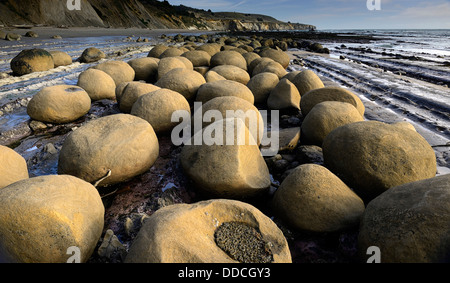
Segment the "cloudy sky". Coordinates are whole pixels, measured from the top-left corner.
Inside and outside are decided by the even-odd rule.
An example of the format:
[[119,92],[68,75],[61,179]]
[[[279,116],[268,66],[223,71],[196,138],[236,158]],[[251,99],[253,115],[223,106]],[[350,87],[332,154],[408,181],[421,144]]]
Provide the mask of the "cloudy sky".
[[[167,0],[174,5],[183,5],[206,10],[210,9],[215,12],[224,11],[230,11],[261,14],[269,15],[283,21],[303,23],[315,25],[319,29],[440,29],[450,29],[450,0],[348,0],[225,0]],[[368,9],[368,1],[375,8],[378,1],[382,9]]]

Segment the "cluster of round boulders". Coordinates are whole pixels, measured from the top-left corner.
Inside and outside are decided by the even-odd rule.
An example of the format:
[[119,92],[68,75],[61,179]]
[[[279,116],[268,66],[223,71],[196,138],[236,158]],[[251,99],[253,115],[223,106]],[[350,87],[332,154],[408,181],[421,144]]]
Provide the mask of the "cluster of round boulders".
[[[105,209],[97,189],[89,183],[72,176],[54,175],[30,178],[16,182],[0,190],[0,235],[0,262],[17,263],[67,263],[73,252],[78,252],[80,262],[86,262],[94,251],[103,230]],[[72,252],[70,248],[76,248]]]

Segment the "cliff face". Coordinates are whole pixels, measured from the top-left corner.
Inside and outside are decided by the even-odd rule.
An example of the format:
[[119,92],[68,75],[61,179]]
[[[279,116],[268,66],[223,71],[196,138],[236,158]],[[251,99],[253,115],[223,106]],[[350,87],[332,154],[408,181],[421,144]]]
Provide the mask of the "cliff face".
[[156,0],[130,0],[126,1],[116,0],[80,0],[81,10],[69,10],[65,0],[0,0],[0,24],[5,26],[22,25],[62,26],[75,27],[88,27],[86,26],[119,28],[132,27],[156,29],[224,30],[238,31],[253,30],[290,30],[315,29],[314,26],[299,24],[284,23],[268,16],[236,13],[214,13],[182,6],[172,6],[166,1],[161,2]]

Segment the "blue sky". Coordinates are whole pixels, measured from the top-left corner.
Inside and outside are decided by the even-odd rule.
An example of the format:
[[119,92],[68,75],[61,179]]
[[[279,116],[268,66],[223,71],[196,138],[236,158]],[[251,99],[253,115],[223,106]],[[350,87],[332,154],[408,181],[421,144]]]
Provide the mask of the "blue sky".
[[450,29],[450,0],[434,0],[428,1],[420,0],[369,0],[372,4],[380,1],[381,10],[369,10],[367,6],[368,0],[337,0],[332,1],[322,0],[207,0],[188,0],[184,1],[174,0],[167,0],[174,5],[183,5],[206,10],[210,9],[215,12],[224,11],[230,11],[261,14],[269,15],[283,21],[303,23],[315,25],[319,29],[426,29]]

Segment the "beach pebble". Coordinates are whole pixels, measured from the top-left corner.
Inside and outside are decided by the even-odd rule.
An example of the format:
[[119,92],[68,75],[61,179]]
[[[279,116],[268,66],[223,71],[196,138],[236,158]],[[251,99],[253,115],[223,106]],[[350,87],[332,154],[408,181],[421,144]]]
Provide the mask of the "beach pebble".
[[159,59],[151,57],[145,57],[143,58],[139,58],[128,61],[128,64],[134,69],[135,73],[135,80],[138,81],[144,81],[148,83],[154,83],[157,81],[158,75],[158,69]]
[[286,239],[281,231],[273,221],[252,205],[239,201],[222,199],[220,200],[211,200],[190,204],[177,204],[162,208],[153,214],[144,224],[132,245],[126,258],[125,263],[261,263],[292,263],[290,251]]
[[1,189],[11,184],[24,179],[27,179],[29,176],[27,164],[25,160],[22,156],[12,149],[8,147],[0,145],[0,189]]
[[[129,82],[124,85],[120,85],[123,86],[122,92],[116,88],[116,97],[119,105],[119,109],[124,113],[130,113],[133,106],[139,97],[143,95],[160,89],[161,88],[149,83],[138,82],[132,81],[134,82]],[[120,94],[117,92],[120,91]]]
[[292,82],[297,88],[301,95],[303,100],[303,95],[312,90],[321,88],[325,87],[322,81],[313,71],[309,70],[305,70],[300,73],[293,78]]
[[269,72],[264,72],[252,77],[248,83],[247,86],[252,92],[254,96],[254,104],[265,104],[272,90],[276,87],[279,82],[279,78],[276,74]]
[[58,165],[58,174],[66,174],[75,176],[84,180],[90,183],[97,182],[106,176],[97,186],[106,186],[116,184],[130,179],[147,171],[154,163],[159,155],[159,143],[155,132],[150,124],[146,121],[138,117],[127,114],[117,114],[93,120],[77,129],[68,136],[63,145],[60,154]]
[[[228,118],[228,119],[216,121],[195,134],[190,145],[184,145],[180,158],[182,167],[186,175],[195,185],[197,189],[209,195],[219,198],[226,198],[241,199],[255,196],[264,193],[270,186],[271,182],[268,168],[252,135],[242,120],[237,118]],[[221,130],[223,135],[216,142],[202,139],[202,144],[196,145],[195,141],[202,137],[204,133],[208,133]],[[235,135],[231,145],[227,141],[226,129],[231,127],[228,125],[234,125]],[[237,142],[242,138],[242,142]],[[215,132],[216,137],[219,133]]]
[[80,262],[84,263],[90,258],[101,236],[104,224],[104,216],[105,210],[98,191],[89,183],[71,176],[52,175],[32,178],[20,181],[0,190],[0,212],[2,216],[0,220],[0,244],[2,252],[0,256],[0,262],[23,263],[66,263],[73,254],[73,250],[68,249],[72,247],[79,252]]
[[37,38],[40,36],[35,32],[33,31],[28,31],[25,35],[26,37]]
[[115,89],[116,91],[116,86],[114,80],[106,73],[100,70],[94,69],[89,69],[79,74],[77,85],[85,90],[89,95],[92,101],[107,99],[115,100],[116,98]]
[[72,59],[69,54],[66,53],[61,51],[50,51],[49,53],[52,55],[54,63],[54,67],[56,68],[62,66],[66,66],[72,64]]
[[175,111],[182,110],[190,113],[190,105],[186,98],[181,94],[175,91],[168,89],[161,89],[143,95],[139,97],[132,107],[131,114],[141,118],[145,120],[151,124],[156,133],[161,133],[171,131],[179,122],[172,122],[172,116]]
[[222,51],[217,53],[213,56],[211,57],[210,66],[212,68],[223,65],[232,65],[240,68],[246,71],[247,71],[247,62],[243,56],[238,52],[229,50],[231,51]]
[[7,33],[5,39],[9,41],[20,41],[21,39],[21,35],[14,33]]
[[308,140],[308,142],[316,145],[321,146],[326,136],[335,129],[341,126],[357,122],[364,121],[364,119],[356,108],[352,105],[348,103],[335,101],[326,101],[316,105],[308,114],[305,118],[302,124],[302,129],[303,137]]
[[266,49],[260,52],[259,54],[261,57],[265,57],[273,59],[276,63],[277,62],[285,69],[289,66],[290,60],[290,59],[289,55],[285,52],[284,51],[270,48],[271,49]]
[[278,84],[272,89],[268,96],[267,105],[269,109],[276,110],[292,109],[296,109],[300,110],[300,105],[301,97],[299,92],[296,86],[292,82],[285,78],[280,80]]
[[91,63],[99,61],[102,59],[106,58],[106,54],[102,51],[97,48],[93,47],[91,47],[86,49],[85,49],[79,59],[80,62],[83,63]]
[[15,75],[21,76],[27,74],[33,73],[34,72],[38,72],[47,71],[54,68],[54,63],[52,55],[47,51],[43,49],[27,49],[29,50],[24,50],[20,52],[17,56],[13,58],[10,64],[12,70]]
[[306,164],[298,167],[292,171],[289,175],[281,184],[274,196],[272,205],[278,216],[284,220],[292,227],[297,230],[315,232],[333,232],[342,230],[357,226],[365,209],[364,202],[342,181],[325,167],[313,164]]
[[116,61],[110,61],[98,64],[92,68],[96,69],[101,70],[103,71],[112,77],[116,85],[116,86],[124,82],[129,82],[134,81],[135,77],[135,72],[133,68],[127,63],[123,61],[119,61],[115,60]]
[[250,75],[244,70],[243,69],[236,66],[230,65],[219,65],[209,70],[217,73],[228,80],[231,80],[247,85],[250,80]]
[[195,99],[198,90],[200,86],[206,83],[205,78],[199,73],[193,70],[188,69],[184,68],[177,68],[170,71],[165,74],[159,79],[155,85],[159,87],[169,89],[177,92],[181,94],[189,101],[193,101]]
[[319,103],[326,101],[335,101],[346,102],[351,104],[356,108],[363,117],[365,113],[365,107],[360,98],[352,92],[347,89],[340,87],[324,87],[318,89],[312,90],[302,96],[300,107],[304,116],[308,115],[312,108]]
[[450,241],[448,232],[450,220],[450,174],[397,186],[380,195],[369,203],[362,218],[358,240],[358,245],[361,259],[367,260],[366,252],[370,246],[377,246],[380,250],[382,263],[431,263],[448,262]]
[[[196,100],[205,103],[212,99],[219,97],[230,96],[238,97],[247,101],[252,104],[254,104],[254,96],[251,90],[247,86],[242,84],[235,81],[227,80],[219,80],[217,81],[207,82],[199,87],[197,94]],[[210,72],[213,74],[216,72]]]
[[364,121],[348,124],[340,127],[331,132],[324,140],[323,149],[325,164],[332,172],[336,174],[358,194],[364,201],[369,201],[393,187],[407,183],[430,178],[436,176],[437,165],[434,150],[420,134],[408,128],[388,124],[376,121]]
[[46,87],[35,94],[28,104],[27,109],[27,113],[32,119],[47,123],[62,124],[72,122],[82,117],[88,113],[91,108],[91,100],[88,93],[80,87],[71,85],[58,85],[54,86]]

